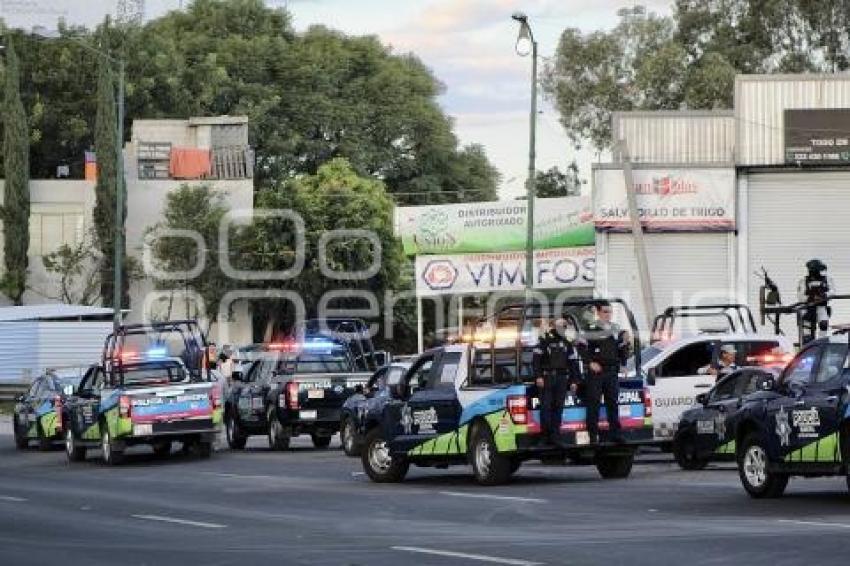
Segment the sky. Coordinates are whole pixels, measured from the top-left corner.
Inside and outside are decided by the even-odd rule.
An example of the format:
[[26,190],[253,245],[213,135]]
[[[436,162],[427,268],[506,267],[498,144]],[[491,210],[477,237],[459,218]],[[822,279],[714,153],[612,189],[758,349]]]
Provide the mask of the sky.
[[[481,143],[491,161],[502,172],[501,198],[511,199],[523,194],[528,167],[529,123],[531,58],[518,56],[515,51],[517,24],[510,17],[515,10],[527,13],[543,59],[553,56],[561,32],[569,26],[588,31],[613,27],[619,21],[616,12],[620,7],[633,5],[632,0],[267,0],[267,5],[288,8],[297,30],[301,31],[316,23],[356,35],[375,35],[399,53],[413,52],[427,64],[446,88],[439,102],[454,121],[456,133],[463,144]],[[54,28],[58,18],[63,17],[70,23],[95,24],[108,12],[114,12],[117,0],[0,0],[0,17],[23,28],[41,25]],[[537,132],[537,169],[545,170],[553,166],[564,168],[574,159],[578,161],[582,177],[589,180],[591,162],[609,158],[586,149],[576,152],[566,138],[554,108],[541,96]],[[182,0],[145,0],[146,17],[153,18],[180,7]],[[657,14],[669,14],[671,0],[645,0],[638,2]]]

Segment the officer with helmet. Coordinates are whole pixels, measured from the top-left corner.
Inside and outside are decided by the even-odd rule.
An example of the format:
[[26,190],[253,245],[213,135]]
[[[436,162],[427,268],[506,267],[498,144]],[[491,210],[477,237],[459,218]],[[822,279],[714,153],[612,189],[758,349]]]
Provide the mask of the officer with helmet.
[[826,275],[827,267],[820,259],[811,259],[806,264],[807,274],[798,282],[798,300],[811,305],[804,314],[804,329],[808,330],[804,337],[806,343],[818,337],[818,329],[822,333],[828,332],[831,309],[826,302],[830,294],[835,294],[835,284],[831,277]]

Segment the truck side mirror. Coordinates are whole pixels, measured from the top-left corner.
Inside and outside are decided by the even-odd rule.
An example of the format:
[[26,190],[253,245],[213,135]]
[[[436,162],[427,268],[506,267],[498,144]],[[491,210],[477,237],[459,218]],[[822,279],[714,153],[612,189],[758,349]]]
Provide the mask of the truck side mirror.
[[376,367],[380,368],[385,366],[391,363],[392,357],[390,353],[386,351],[376,351],[373,355],[373,359]]
[[708,394],[706,393],[700,393],[695,398],[697,403],[701,405],[706,406],[708,403]]
[[774,377],[770,375],[764,375],[759,378],[757,385],[758,390],[765,391],[774,391],[776,388],[776,381]]
[[656,385],[657,369],[654,367],[647,369],[646,381],[647,385],[652,386]]

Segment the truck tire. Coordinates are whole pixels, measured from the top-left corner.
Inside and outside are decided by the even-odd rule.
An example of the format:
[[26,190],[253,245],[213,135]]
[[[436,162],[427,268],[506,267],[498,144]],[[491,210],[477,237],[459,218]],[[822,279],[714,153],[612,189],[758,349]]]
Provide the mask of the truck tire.
[[171,455],[172,447],[172,441],[159,441],[152,444],[154,455],[157,459],[164,459]]
[[788,484],[789,478],[788,474],[772,472],[768,470],[768,459],[766,446],[757,433],[751,433],[744,440],[737,455],[737,460],[739,475],[744,488],[750,496],[757,499],[766,498],[776,498],[781,497]]
[[321,435],[317,433],[312,433],[311,436],[312,441],[315,448],[324,449],[328,448],[330,444],[332,439],[332,435]]
[[469,458],[472,465],[474,476],[477,483],[488,486],[500,485],[508,482],[512,473],[512,458],[499,453],[491,432],[488,426],[480,424],[473,429],[472,440],[469,447]]
[[377,483],[395,483],[403,481],[409,469],[409,462],[405,459],[394,457],[390,454],[387,443],[380,428],[375,426],[367,435],[361,455],[361,459],[364,470],[371,480]]
[[633,465],[634,455],[633,453],[625,454],[609,455],[603,454],[597,455],[595,462],[598,472],[603,479],[623,479],[629,476]]
[[13,423],[13,428],[14,440],[16,449],[20,450],[24,450],[28,448],[29,444],[29,439],[28,439],[25,431],[21,435],[20,429],[17,422],[17,418]]
[[105,423],[101,425],[102,434],[101,438],[102,460],[105,465],[113,466],[121,464],[124,459],[124,454],[123,450],[117,447]]
[[87,451],[86,447],[79,445],[74,435],[72,430],[68,427],[65,434],[65,451],[69,462],[80,462],[85,460]]
[[275,416],[273,407],[269,407],[267,411],[267,419],[269,423],[268,439],[270,450],[280,451],[289,449],[291,437],[291,431],[285,428]]
[[707,465],[709,461],[708,459],[699,457],[697,453],[696,442],[696,436],[692,433],[685,433],[677,434],[673,443],[673,452],[676,462],[683,470],[696,471],[704,469]]
[[343,420],[340,431],[341,443],[345,454],[350,457],[356,457],[360,456],[361,449],[357,440],[355,428],[353,422],[348,418]]
[[247,436],[242,433],[238,418],[235,417],[231,411],[228,411],[225,417],[225,433],[228,446],[232,449],[241,450],[245,448],[247,440]]

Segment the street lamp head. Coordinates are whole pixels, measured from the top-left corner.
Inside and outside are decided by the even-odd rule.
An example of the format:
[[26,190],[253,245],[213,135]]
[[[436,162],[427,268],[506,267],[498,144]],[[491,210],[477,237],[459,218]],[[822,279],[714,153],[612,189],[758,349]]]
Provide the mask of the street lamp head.
[[520,23],[520,27],[515,47],[517,54],[524,57],[530,53],[533,42],[533,37],[527,16],[523,13],[517,12],[512,15],[512,19]]
[[518,22],[525,24],[527,24],[527,15],[522,12],[514,12],[512,15],[512,19]]

